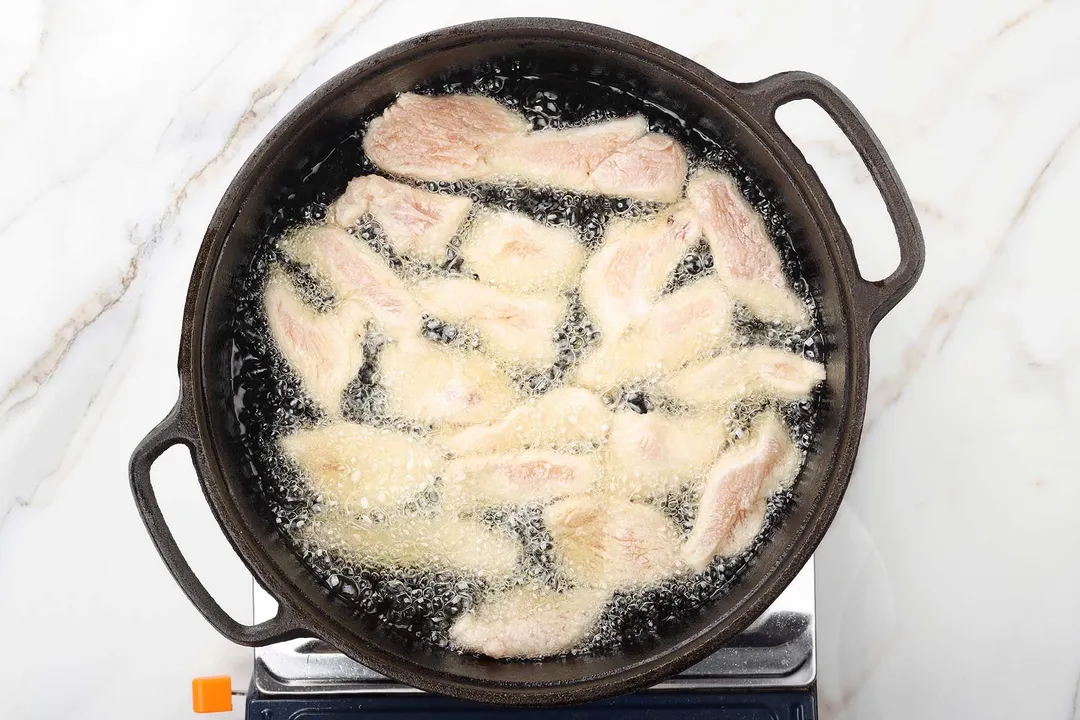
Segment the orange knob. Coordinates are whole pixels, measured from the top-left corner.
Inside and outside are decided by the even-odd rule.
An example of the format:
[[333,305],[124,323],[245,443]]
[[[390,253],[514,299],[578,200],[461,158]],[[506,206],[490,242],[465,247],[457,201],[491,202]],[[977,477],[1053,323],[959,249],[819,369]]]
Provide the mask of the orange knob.
[[232,700],[231,677],[227,675],[219,676],[195,678],[192,682],[192,705],[194,713],[202,713],[226,712],[232,710]]

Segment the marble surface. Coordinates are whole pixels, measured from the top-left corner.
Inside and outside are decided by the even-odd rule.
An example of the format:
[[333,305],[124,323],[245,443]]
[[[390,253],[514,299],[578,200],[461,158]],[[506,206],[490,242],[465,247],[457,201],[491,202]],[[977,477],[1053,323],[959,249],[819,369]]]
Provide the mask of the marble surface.
[[[874,338],[869,408],[863,444],[849,494],[818,555],[820,709],[826,718],[1080,718],[1080,478],[1075,455],[1080,422],[1080,246],[1073,216],[1080,179],[1080,3],[1064,0],[990,0],[981,3],[740,0],[729,2],[409,2],[402,0],[297,2],[71,0],[7,3],[0,11],[0,241],[4,254],[0,309],[4,339],[0,371],[0,718],[190,717],[189,681],[192,676],[230,673],[237,691],[245,688],[252,654],[216,636],[181,594],[153,551],[133,508],[125,476],[129,451],[174,402],[178,327],[191,266],[212,209],[244,158],[282,115],[322,81],[381,47],[427,30],[475,18],[542,13],[599,22],[648,37],[741,82],[791,68],[818,72],[847,92],[877,130],[908,186],[926,231],[927,263],[920,285],[881,325]],[[782,109],[780,119],[819,169],[851,231],[867,274],[885,276],[897,258],[895,241],[864,168],[819,111],[801,104]],[[184,548],[210,588],[237,617],[251,616],[250,580],[206,510],[184,451],[173,448],[154,467],[155,484]]]

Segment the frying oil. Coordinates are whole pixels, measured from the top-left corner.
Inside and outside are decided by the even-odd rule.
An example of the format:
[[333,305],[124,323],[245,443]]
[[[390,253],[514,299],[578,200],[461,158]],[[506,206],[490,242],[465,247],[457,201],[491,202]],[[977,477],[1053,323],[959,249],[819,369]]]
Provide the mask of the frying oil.
[[[342,550],[356,532],[399,526],[422,535],[425,520],[441,512],[438,479],[400,508],[380,508],[376,498],[350,506],[313,492],[297,467],[280,453],[279,438],[299,429],[317,426],[326,417],[309,399],[271,341],[260,293],[270,266],[283,265],[304,298],[321,310],[334,306],[334,295],[305,267],[291,263],[276,243],[291,227],[323,221],[327,208],[353,176],[379,172],[362,151],[363,132],[372,115],[341,131],[311,153],[269,204],[262,233],[245,271],[234,283],[232,375],[235,439],[244,452],[246,484],[255,503],[329,593],[399,641],[446,647],[453,620],[482,600],[485,593],[520,583],[566,588],[541,506],[489,508],[467,518],[484,536],[472,553],[504,554],[512,546],[515,556],[497,565],[461,568],[466,562],[387,567]],[[484,93],[527,117],[535,129],[572,126],[640,113],[647,118],[651,131],[670,134],[683,144],[692,163],[725,171],[737,180],[747,200],[761,214],[781,256],[786,275],[815,318],[817,310],[793,245],[787,220],[776,195],[726,138],[711,136],[651,96],[646,86],[635,78],[584,72],[552,61],[508,59],[451,74],[416,91],[435,93]],[[650,643],[731,589],[791,503],[790,489],[769,498],[764,529],[741,557],[716,559],[703,572],[678,577],[644,589],[615,592],[590,638],[575,653],[603,652],[617,646]],[[648,203],[511,184],[427,183],[429,191],[470,196],[479,207],[518,212],[548,226],[572,228],[591,252],[602,240],[606,223],[614,217],[636,218],[656,208]],[[603,338],[572,289],[568,294],[568,313],[555,333],[556,362],[544,368],[503,368],[522,397],[539,396],[563,385],[575,366]],[[423,437],[428,429],[387,413],[385,393],[379,383],[379,358],[384,339],[371,330],[365,339],[365,362],[345,394],[341,409],[344,419]],[[778,346],[821,363],[825,344],[816,326],[794,329],[763,323],[736,309],[737,344]],[[472,273],[453,239],[443,262],[433,265],[395,255],[376,223],[365,217],[350,231],[384,257],[393,270],[410,279]],[[425,316],[420,335],[457,353],[484,348],[476,329]],[[640,413],[684,411],[664,398],[651,396],[645,387],[626,387],[603,398],[612,410]],[[799,449],[805,453],[812,441],[819,400],[816,396],[780,407]],[[703,241],[689,250],[670,276],[665,293],[712,274],[714,259]],[[692,527],[697,494],[692,488],[650,500],[684,533]],[[755,397],[730,408],[725,419],[730,440],[745,437],[751,417],[768,402]],[[425,537],[406,537],[400,541],[423,547]]]

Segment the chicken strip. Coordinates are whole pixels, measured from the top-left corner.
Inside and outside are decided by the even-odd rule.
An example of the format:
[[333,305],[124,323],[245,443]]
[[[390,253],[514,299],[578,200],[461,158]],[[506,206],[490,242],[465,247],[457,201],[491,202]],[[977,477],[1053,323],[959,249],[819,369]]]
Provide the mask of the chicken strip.
[[461,649],[497,658],[539,658],[562,654],[580,646],[600,618],[610,597],[608,592],[578,589],[559,593],[543,586],[522,585],[483,601],[474,609],[458,618],[450,629],[451,641]]
[[673,201],[679,196],[687,170],[685,150],[675,141],[664,134],[648,133],[647,121],[640,115],[600,122],[580,127],[530,132],[526,119],[488,98],[466,95],[422,96],[406,92],[371,124],[364,138],[364,148],[372,162],[391,174],[432,181],[476,180],[497,181],[517,181],[587,193],[600,193],[646,200]]
[[801,458],[791,439],[789,431],[776,412],[768,411],[756,419],[752,425],[749,440],[739,444],[723,454],[709,472],[701,495],[693,528],[680,552],[683,561],[697,571],[704,569],[717,553],[736,554],[743,550],[761,529],[767,496],[778,488],[790,485],[798,474]]
[[394,516],[384,522],[369,522],[346,513],[329,511],[301,529],[301,536],[311,545],[340,555],[347,560],[361,565],[391,568],[410,568],[468,573],[495,583],[509,579],[517,570],[521,550],[519,542],[508,533],[492,529],[477,520],[459,518],[449,515],[425,516]]
[[311,488],[323,498],[323,502],[337,504],[357,513],[398,506],[434,485],[445,464],[443,452],[430,441],[414,435],[387,429],[349,423],[337,423],[312,429],[300,430],[280,439],[281,450],[300,467]]
[[677,290],[658,301],[639,324],[628,329],[622,336],[602,342],[576,369],[574,380],[576,384],[602,392],[636,381],[653,381],[680,368],[696,358],[711,354],[730,342],[731,336],[732,303],[716,278],[707,277]]
[[705,408],[723,408],[741,399],[752,397],[774,398],[788,403],[808,397],[817,385],[825,379],[825,369],[823,365],[784,350],[765,347],[755,347],[718,356],[699,364],[690,366],[661,381],[658,388],[662,393],[679,400],[692,407]]
[[595,168],[590,176],[596,191],[606,195],[625,196],[643,200],[673,202],[681,196],[687,173],[687,160],[685,151],[679,143],[669,136],[657,133],[648,133],[616,151]]
[[563,573],[579,587],[609,589],[641,587],[684,572],[679,558],[680,534],[674,523],[656,508],[622,499],[584,494],[571,496],[546,507],[544,514],[545,524],[553,536],[555,550]]
[[345,229],[353,226],[365,213],[369,213],[382,229],[390,245],[397,254],[414,258],[436,265],[445,262],[448,242],[456,233],[469,213],[473,203],[470,198],[438,194],[390,181],[374,174],[351,179],[344,193],[330,206],[329,219]]
[[603,245],[589,260],[581,280],[581,299],[586,309],[596,321],[606,339],[617,338],[628,327],[645,316],[658,298],[680,259],[701,236],[700,225],[695,214],[686,205],[678,205],[645,220],[611,223],[606,231]]
[[561,292],[576,284],[585,255],[585,249],[572,229],[542,225],[521,214],[501,211],[484,211],[476,217],[462,242],[461,251],[470,269],[478,275],[481,281],[509,291],[524,292],[542,291]]
[[640,414],[632,412],[614,413],[605,462],[605,484],[614,494],[634,499],[659,496],[674,491],[703,474],[716,458],[727,434],[719,418],[713,415],[671,415],[659,412]]
[[488,422],[506,412],[518,399],[507,378],[491,360],[477,353],[465,352],[416,338],[408,337],[389,343],[382,349],[379,362],[379,380],[387,393],[387,411],[392,415],[408,418],[423,424],[468,424]]
[[745,200],[732,177],[713,171],[702,171],[692,176],[687,189],[687,196],[698,215],[715,260],[716,269],[731,295],[746,306],[750,311],[764,320],[791,323],[804,323],[810,318],[806,306],[795,294],[783,271],[779,254],[774,246],[761,217]]
[[508,293],[464,277],[431,278],[419,284],[417,295],[424,308],[443,321],[469,324],[479,332],[485,352],[493,358],[507,363],[535,366],[552,364],[556,357],[554,338],[557,328],[567,313],[567,300],[557,295],[520,295]]
[[496,423],[471,427],[441,436],[442,444],[457,455],[507,452],[526,447],[539,448],[573,449],[598,445],[606,439],[612,415],[599,396],[588,390],[572,387],[563,387],[527,400]]
[[731,557],[739,555],[748,549],[761,531],[764,525],[767,505],[763,497],[757,501],[737,520],[728,536],[720,542],[715,551],[713,556]]
[[[647,133],[647,123],[641,115],[565,129],[545,129],[524,135],[510,137],[483,151],[494,177],[521,180],[541,185],[587,193],[597,192],[590,174],[619,150],[633,143]],[[609,171],[607,178],[614,178],[614,173]]]
[[593,456],[562,454],[547,450],[528,450],[515,453],[462,457],[449,462],[442,477],[442,502],[459,510],[502,505],[523,505],[551,500],[563,496],[586,491],[595,483],[600,474],[599,461]]
[[392,174],[430,181],[449,181],[490,177],[492,172],[482,151],[516,136],[524,136],[530,128],[524,117],[507,109],[492,99],[470,95],[425,96],[405,92],[379,116],[372,120],[363,140],[363,147],[370,160],[379,167]]
[[390,268],[382,258],[361,241],[354,238],[341,228],[330,226],[304,228],[283,241],[282,249],[296,261],[310,265],[319,277],[326,282],[341,301],[348,303],[357,303],[371,314],[379,329],[390,336],[417,333],[421,323],[421,311],[405,284]]
[[320,313],[305,303],[297,294],[291,283],[280,268],[275,267],[270,272],[264,295],[264,305],[271,334],[280,352],[300,380],[305,392],[331,416],[339,416],[342,394],[356,376],[364,360],[363,337],[368,316],[358,306],[346,304],[332,311]]

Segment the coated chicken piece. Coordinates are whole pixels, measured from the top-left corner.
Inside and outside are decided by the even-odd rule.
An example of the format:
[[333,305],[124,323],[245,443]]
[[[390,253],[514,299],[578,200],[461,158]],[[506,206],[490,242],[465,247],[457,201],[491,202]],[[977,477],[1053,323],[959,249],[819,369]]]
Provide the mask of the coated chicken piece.
[[587,491],[600,477],[600,463],[594,456],[564,454],[548,450],[527,450],[513,453],[460,457],[449,462],[442,477],[442,503],[459,510],[506,505],[524,505],[547,501],[567,495]]
[[610,427],[611,413],[599,396],[589,390],[573,387],[563,387],[527,400],[509,412],[499,421],[486,425],[478,425],[443,434],[440,439],[442,444],[457,455],[482,454],[507,452],[526,447],[537,448],[572,449],[598,445],[605,440]]
[[677,205],[642,221],[613,221],[607,228],[602,246],[590,259],[581,277],[581,298],[585,308],[596,322],[606,340],[617,338],[632,324],[642,319],[655,303],[680,259],[701,236],[700,224],[692,210],[687,205]]
[[491,421],[502,415],[519,400],[507,378],[491,360],[477,353],[465,352],[412,337],[407,337],[387,344],[381,351],[379,362],[379,381],[386,391],[388,413],[424,424],[439,424],[464,425]]
[[348,561],[367,566],[459,572],[479,577],[492,582],[506,581],[517,571],[521,549],[519,542],[508,533],[493,529],[479,521],[445,514],[430,516],[392,516],[384,522],[372,522],[341,511],[327,511],[301,529],[301,535],[310,544],[341,556]]
[[562,654],[580,646],[598,621],[610,597],[608,593],[592,590],[576,589],[564,592],[557,592],[539,585],[521,585],[508,591],[483,600],[477,607],[458,618],[450,630],[451,641],[461,649],[497,658],[539,658]]
[[765,320],[798,324],[808,321],[809,315],[804,304],[794,293],[784,273],[779,255],[760,216],[745,200],[731,176],[713,171],[701,171],[693,176],[688,184],[687,195],[700,220],[713,255],[717,271],[731,295],[756,315]]
[[382,230],[390,245],[397,254],[415,258],[436,265],[446,260],[448,242],[456,233],[469,213],[473,203],[470,198],[433,193],[391,181],[375,175],[369,175],[351,179],[344,193],[330,207],[329,218],[343,228],[352,227],[365,213],[369,213]]
[[275,267],[270,272],[264,295],[264,305],[271,334],[280,352],[300,380],[305,391],[332,417],[339,415],[342,396],[346,388],[356,376],[364,360],[363,339],[368,315],[358,306],[346,304],[328,312],[319,312],[305,303],[297,294],[291,283],[280,268]]
[[460,250],[470,269],[478,275],[481,281],[509,291],[522,292],[543,291],[560,293],[576,283],[585,255],[585,249],[572,229],[542,225],[521,214],[502,211],[483,211],[476,216],[462,242]]
[[417,296],[425,310],[443,321],[466,324],[475,328],[480,334],[484,352],[496,359],[507,363],[534,366],[552,364],[556,357],[554,338],[556,330],[568,311],[566,298],[551,294],[512,294],[464,277],[430,278],[418,284]]
[[748,440],[734,446],[723,454],[709,471],[701,494],[694,526],[680,553],[682,560],[696,570],[703,570],[717,554],[738,554],[758,534],[764,517],[766,497],[776,489],[790,485],[798,475],[801,459],[782,420],[775,412],[767,411],[753,421]]
[[824,365],[778,348],[756,347],[717,356],[701,363],[686,367],[660,382],[658,388],[661,392],[692,407],[705,408],[723,408],[739,400],[751,397],[774,398],[788,403],[808,397],[815,387],[825,379]]
[[483,151],[487,158],[493,177],[524,180],[535,184],[587,193],[596,191],[590,174],[615,153],[644,135],[647,130],[647,123],[641,115],[566,129],[544,129],[524,135],[510,137]]
[[687,173],[687,160],[685,151],[679,143],[669,136],[657,133],[648,133],[616,151],[596,167],[590,175],[597,192],[607,195],[625,196],[643,200],[673,202],[681,196]]
[[692,360],[712,354],[731,342],[732,302],[716,278],[706,277],[661,298],[637,325],[630,327],[622,336],[604,341],[587,356],[574,372],[574,383],[602,392],[637,381],[654,381],[682,367]]
[[554,540],[554,548],[562,571],[577,587],[607,589],[642,587],[682,573],[684,569],[679,557],[680,533],[671,520],[654,507],[618,498],[596,495],[584,494],[567,497],[545,508],[544,521]]
[[339,505],[355,513],[395,508],[432,486],[445,466],[444,452],[429,440],[414,435],[388,429],[350,423],[336,423],[311,429],[303,429],[283,437],[280,441],[282,452],[299,467],[308,483],[326,504]]
[[283,241],[282,248],[294,260],[311,266],[319,277],[331,287],[336,297],[344,303],[357,303],[371,314],[379,330],[390,336],[418,333],[421,323],[421,311],[404,281],[393,272],[383,259],[364,243],[336,226],[321,226],[302,229]]
[[766,503],[765,499],[759,499],[738,519],[725,539],[721,541],[714,552],[714,556],[730,557],[739,555],[749,548],[764,526],[766,511]]
[[726,430],[717,415],[672,415],[656,411],[645,414],[619,412],[614,414],[607,447],[604,484],[613,494],[633,499],[661,496],[701,477],[717,456],[726,436]]
[[404,93],[377,118],[373,119],[363,139],[364,150],[374,164],[392,174],[430,181],[449,181],[490,177],[491,170],[483,153],[489,148],[512,137],[525,135],[530,126],[524,117],[507,109],[494,100],[479,96],[462,94],[433,96]]
[[364,138],[364,148],[373,163],[391,174],[431,181],[477,180],[500,182],[516,181],[586,193],[598,193],[644,200],[669,202],[678,198],[685,181],[687,166],[685,151],[672,137],[648,132],[647,120],[638,115],[571,128],[530,131],[526,119],[490,99],[478,96],[462,95],[425,96],[405,93],[371,124]]

